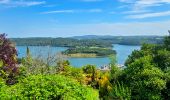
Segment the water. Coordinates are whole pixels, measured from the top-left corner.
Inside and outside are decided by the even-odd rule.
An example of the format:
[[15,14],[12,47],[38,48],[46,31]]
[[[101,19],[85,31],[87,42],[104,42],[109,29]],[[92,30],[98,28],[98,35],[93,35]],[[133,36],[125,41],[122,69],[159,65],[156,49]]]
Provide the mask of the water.
[[[47,56],[50,51],[51,56],[52,55],[56,55],[54,54],[61,52],[65,50],[67,50],[67,48],[65,47],[56,47],[42,46],[29,46],[30,51],[33,57],[34,56],[39,56],[40,55]],[[17,46],[18,53],[18,57],[21,58],[26,56],[26,52],[27,46]]]
[[[100,58],[69,58],[69,62],[70,61],[72,66],[79,67],[83,66],[84,65],[91,64],[95,65],[99,67],[100,66],[109,64],[110,61],[108,57],[102,57]],[[117,63],[120,64],[124,64],[125,60],[127,59],[128,55],[130,55],[133,50],[141,49],[140,48],[140,46],[132,46],[122,45],[114,44],[114,45],[113,49],[116,50],[117,54]],[[33,56],[38,56],[40,54],[44,56],[47,56],[50,51],[50,54],[54,54],[58,53],[67,49],[66,47],[56,47],[40,46],[29,46],[30,51]],[[25,57],[26,53],[26,46],[17,46],[18,53],[18,57]]]
[[116,50],[117,54],[116,57],[117,55],[117,63],[122,65],[122,63],[123,65],[128,57],[128,54],[129,56],[132,52],[132,51],[141,49],[140,48],[140,46],[137,46],[125,45],[114,44],[114,45],[113,49]]

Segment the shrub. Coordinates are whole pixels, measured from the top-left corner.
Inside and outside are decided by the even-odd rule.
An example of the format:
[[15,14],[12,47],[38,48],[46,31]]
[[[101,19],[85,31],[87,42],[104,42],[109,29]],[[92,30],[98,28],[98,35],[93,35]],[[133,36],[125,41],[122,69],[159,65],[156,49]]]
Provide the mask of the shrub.
[[164,89],[166,89],[166,85],[165,74],[164,75],[163,71],[156,67],[155,66],[152,62],[152,57],[150,56],[146,56],[144,57],[139,58],[141,59],[136,59],[135,62],[131,63],[124,71],[124,79],[121,80],[124,81],[132,91],[132,98],[135,99],[155,99],[153,100],[158,99],[160,100],[162,98],[161,95],[161,91]]
[[6,38],[6,34],[0,34],[0,64],[1,62],[0,67],[0,72],[1,78],[2,76],[5,80],[6,78],[7,83],[10,84],[14,84],[15,82],[14,78],[16,74],[18,71],[17,66],[16,68],[17,63],[17,59],[16,58],[17,52],[14,46],[10,40]]
[[92,65],[85,65],[87,66],[83,66],[82,71],[83,69],[83,72],[87,74],[91,74],[94,73],[95,69],[96,71],[96,66]]
[[109,98],[115,100],[131,100],[131,90],[123,84],[120,84],[119,82],[113,86],[111,92],[109,94]]
[[65,66],[64,70],[65,69],[66,70],[60,73],[59,74],[69,77],[76,80],[82,84],[85,84],[85,80],[84,82],[85,77],[84,77],[82,69],[78,68],[76,68],[69,66]]
[[51,100],[98,100],[98,95],[97,91],[87,87],[81,85],[77,82],[69,78],[59,75],[34,75],[24,79],[17,84],[14,85],[10,87],[2,88],[0,92],[0,99],[24,99],[48,100],[46,99]]

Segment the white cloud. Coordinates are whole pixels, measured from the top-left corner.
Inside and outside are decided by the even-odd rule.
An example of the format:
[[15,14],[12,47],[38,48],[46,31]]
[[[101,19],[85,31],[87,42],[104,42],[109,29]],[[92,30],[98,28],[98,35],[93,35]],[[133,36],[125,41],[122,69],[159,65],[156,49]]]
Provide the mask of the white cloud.
[[129,14],[125,17],[128,18],[148,18],[155,17],[168,16],[170,15],[169,13],[170,11],[167,11],[157,12],[152,9],[152,7],[160,6],[164,8],[166,8],[166,6],[170,5],[170,0],[119,0],[119,2],[125,3],[126,6],[127,4],[130,6],[127,6],[130,11],[126,11],[122,13],[127,14]]
[[87,2],[95,2],[104,1],[102,0],[82,0],[80,1]]
[[0,0],[0,5],[2,5],[10,7],[19,7],[17,6],[23,7],[30,6],[41,5],[47,3],[44,1],[33,1],[29,0],[31,1],[21,0]]
[[45,4],[45,1],[38,2],[34,1],[24,2],[26,1],[18,1],[20,2],[15,2],[14,5],[19,6],[31,6],[38,5]]
[[170,11],[167,11],[163,12],[149,13],[140,14],[130,15],[126,17],[128,18],[138,19],[147,18],[155,17],[166,16],[170,16]]
[[132,8],[133,10],[138,9],[144,9],[149,7],[160,6],[166,4],[170,4],[170,0],[119,0],[119,2],[125,3],[128,4],[126,3],[131,4],[132,4]]
[[118,0],[119,2],[128,3],[132,3],[136,0]]
[[51,11],[43,12],[40,14],[50,14],[63,13],[98,13],[102,12],[102,9],[90,9],[86,10],[57,10]]
[[138,10],[142,9],[145,9],[149,7],[160,6],[165,4],[169,4],[170,2],[170,0],[139,0],[135,2],[133,10],[134,9],[140,9]]
[[43,14],[48,14],[61,13],[74,13],[76,11],[72,10],[56,10],[54,11],[49,11],[40,13]]
[[151,10],[139,10],[141,11],[135,10],[131,10],[133,11],[126,11],[121,13],[126,14],[135,14],[144,13],[151,12]]

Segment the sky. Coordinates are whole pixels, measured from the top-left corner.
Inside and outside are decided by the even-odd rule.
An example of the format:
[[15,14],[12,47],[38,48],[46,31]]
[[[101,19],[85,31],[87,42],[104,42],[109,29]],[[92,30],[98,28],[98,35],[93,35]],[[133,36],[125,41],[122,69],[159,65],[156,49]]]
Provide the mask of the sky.
[[0,0],[0,33],[4,33],[8,34],[8,37],[68,37],[72,36],[93,35],[111,35],[116,36],[149,35],[168,35],[168,31],[170,28],[170,0]]

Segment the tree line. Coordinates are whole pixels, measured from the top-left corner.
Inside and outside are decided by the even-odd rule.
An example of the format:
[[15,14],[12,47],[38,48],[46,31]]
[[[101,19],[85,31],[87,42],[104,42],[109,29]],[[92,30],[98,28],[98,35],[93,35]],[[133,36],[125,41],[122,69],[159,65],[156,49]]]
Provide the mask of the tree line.
[[104,41],[89,39],[91,40],[81,40],[69,38],[11,38],[11,42],[12,40],[15,44],[16,42],[16,45],[21,46],[54,46],[69,47],[83,47],[81,46],[86,47],[104,47],[109,48],[107,47],[112,47],[112,44],[109,43]]
[[80,38],[38,38],[40,37],[34,38],[13,38],[9,39],[13,41],[16,45],[23,46],[48,46],[46,45],[54,46],[71,47],[82,46],[93,47],[91,46],[98,47],[112,47],[112,44],[132,45],[142,45],[143,43],[156,44],[162,44],[163,42],[164,37],[162,36],[108,36],[110,37],[100,36],[102,37],[84,38],[83,37],[79,39]]

